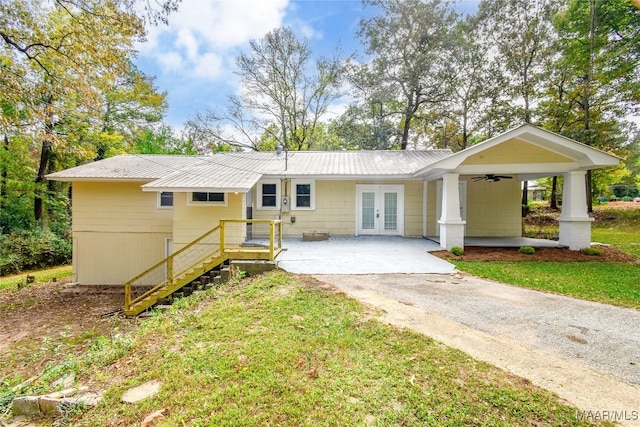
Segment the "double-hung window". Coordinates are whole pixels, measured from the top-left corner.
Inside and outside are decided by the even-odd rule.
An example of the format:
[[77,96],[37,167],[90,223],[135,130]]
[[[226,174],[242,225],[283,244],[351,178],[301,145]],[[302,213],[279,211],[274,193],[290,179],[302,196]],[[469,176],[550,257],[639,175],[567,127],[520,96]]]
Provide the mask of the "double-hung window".
[[173,192],[162,192],[158,193],[158,207],[161,208],[165,209],[172,208],[173,206]]
[[315,210],[315,182],[312,180],[308,180],[292,179],[292,208],[304,210],[304,209],[311,210]]
[[271,210],[276,210],[280,208],[280,180],[267,180],[258,183],[257,190],[257,199],[258,209]]

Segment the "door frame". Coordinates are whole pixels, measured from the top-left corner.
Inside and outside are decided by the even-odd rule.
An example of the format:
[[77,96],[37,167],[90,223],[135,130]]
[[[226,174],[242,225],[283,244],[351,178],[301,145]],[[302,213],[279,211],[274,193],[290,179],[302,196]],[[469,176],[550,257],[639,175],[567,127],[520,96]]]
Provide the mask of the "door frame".
[[[404,236],[404,212],[405,208],[404,203],[404,184],[356,184],[356,212],[355,235],[381,235]],[[362,192],[376,191],[376,204],[382,213],[382,218],[384,218],[384,204],[383,200],[385,192],[393,192],[397,193],[397,230],[384,230],[383,221],[381,226],[378,227],[377,233],[368,234],[361,229],[362,215]]]

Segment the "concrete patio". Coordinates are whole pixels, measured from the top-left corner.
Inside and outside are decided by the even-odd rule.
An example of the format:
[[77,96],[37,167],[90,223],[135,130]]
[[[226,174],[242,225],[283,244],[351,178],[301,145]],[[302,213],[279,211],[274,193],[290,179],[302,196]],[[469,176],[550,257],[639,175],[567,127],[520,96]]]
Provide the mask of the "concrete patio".
[[[391,274],[395,273],[416,274],[422,273],[451,274],[455,272],[455,266],[428,253],[443,250],[436,238],[418,238],[370,236],[357,236],[355,237],[332,237],[325,241],[304,242],[300,239],[284,239],[283,244],[284,251],[276,258],[279,267],[289,272],[301,274]],[[512,247],[531,246],[537,248],[563,247],[558,241],[520,237],[465,237],[465,246],[500,247]]]
[[369,236],[359,236],[357,237],[332,237],[325,241],[304,242],[300,239],[284,239],[283,244],[284,250],[276,259],[279,267],[289,272],[301,274],[380,274],[403,273],[422,273],[451,274],[455,272],[455,266],[428,253],[432,251],[443,250],[436,242],[420,238],[385,237]]

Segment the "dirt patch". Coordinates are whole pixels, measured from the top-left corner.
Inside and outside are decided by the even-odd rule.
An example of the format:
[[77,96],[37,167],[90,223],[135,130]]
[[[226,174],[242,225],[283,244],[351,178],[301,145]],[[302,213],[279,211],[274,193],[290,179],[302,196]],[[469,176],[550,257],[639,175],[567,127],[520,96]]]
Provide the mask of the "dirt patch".
[[108,336],[116,330],[123,331],[135,324],[135,321],[126,320],[120,315],[106,315],[121,308],[123,301],[123,289],[118,287],[84,286],[70,286],[63,282],[50,282],[16,290],[6,290],[0,293],[0,352],[3,356],[3,362],[0,366],[0,380],[18,376],[29,377],[40,371],[50,363],[62,361],[69,353],[78,354],[85,350],[96,338],[103,335]]
[[564,248],[536,248],[534,254],[529,255],[520,253],[518,248],[499,248],[477,247],[469,246],[464,248],[464,255],[460,256],[456,256],[447,251],[440,251],[430,252],[431,254],[446,260],[475,261],[543,261],[568,262],[584,262],[588,261],[605,262],[640,263],[640,260],[614,247],[608,246],[598,246],[597,249],[601,251],[602,255],[589,255],[581,251],[574,251]]

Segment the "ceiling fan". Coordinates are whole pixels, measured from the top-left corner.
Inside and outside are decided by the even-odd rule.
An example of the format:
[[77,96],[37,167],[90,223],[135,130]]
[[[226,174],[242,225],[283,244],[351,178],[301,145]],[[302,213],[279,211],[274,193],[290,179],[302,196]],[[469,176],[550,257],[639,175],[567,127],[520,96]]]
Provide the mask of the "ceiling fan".
[[514,178],[512,176],[508,176],[491,174],[487,174],[483,176],[474,177],[472,178],[474,182],[485,180],[489,182],[497,182],[503,179],[510,179]]

